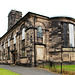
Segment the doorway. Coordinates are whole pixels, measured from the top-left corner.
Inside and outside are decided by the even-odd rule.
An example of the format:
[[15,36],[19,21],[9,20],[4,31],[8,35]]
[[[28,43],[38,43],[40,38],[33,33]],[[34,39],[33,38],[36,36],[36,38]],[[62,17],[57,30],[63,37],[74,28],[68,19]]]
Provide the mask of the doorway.
[[17,52],[13,52],[12,54],[12,58],[13,64],[16,64],[17,54]]

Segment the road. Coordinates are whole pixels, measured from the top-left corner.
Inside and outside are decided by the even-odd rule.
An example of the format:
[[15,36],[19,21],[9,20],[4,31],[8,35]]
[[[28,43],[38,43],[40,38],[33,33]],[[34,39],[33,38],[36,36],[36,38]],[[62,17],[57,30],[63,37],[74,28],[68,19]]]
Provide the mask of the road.
[[15,72],[21,75],[57,75],[59,74],[52,73],[48,71],[45,70],[32,67],[32,68],[21,66],[15,66],[5,65],[1,65],[0,63],[0,67],[6,69],[7,69],[11,71]]

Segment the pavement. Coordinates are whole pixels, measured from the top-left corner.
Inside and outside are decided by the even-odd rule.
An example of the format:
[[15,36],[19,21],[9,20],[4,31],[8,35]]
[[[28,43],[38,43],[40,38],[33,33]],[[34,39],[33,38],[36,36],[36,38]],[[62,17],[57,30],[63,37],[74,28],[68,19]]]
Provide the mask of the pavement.
[[32,67],[33,68],[29,67],[20,66],[16,66],[4,65],[0,64],[0,67],[6,69],[10,70],[11,71],[15,72],[21,75],[59,75],[54,73],[53,73],[43,69],[40,69]]

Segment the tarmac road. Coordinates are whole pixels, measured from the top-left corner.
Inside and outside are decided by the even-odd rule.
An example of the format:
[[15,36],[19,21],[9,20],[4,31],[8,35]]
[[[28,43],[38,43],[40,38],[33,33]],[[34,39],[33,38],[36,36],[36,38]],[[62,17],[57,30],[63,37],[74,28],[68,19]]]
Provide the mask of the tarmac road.
[[1,65],[0,63],[0,67],[6,69],[10,70],[11,71],[15,72],[21,75],[57,75],[59,74],[52,73],[48,71],[42,69],[38,69],[33,67],[32,68],[21,66],[15,66],[5,65]]

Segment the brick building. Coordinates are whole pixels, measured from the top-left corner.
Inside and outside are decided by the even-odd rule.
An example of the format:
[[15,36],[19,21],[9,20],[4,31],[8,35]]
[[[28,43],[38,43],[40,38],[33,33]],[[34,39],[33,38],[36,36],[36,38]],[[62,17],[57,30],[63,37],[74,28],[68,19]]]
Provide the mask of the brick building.
[[[74,33],[75,27],[74,28],[75,23],[75,19],[68,17],[54,17],[50,18],[45,16],[30,12],[28,12],[23,18],[22,16],[22,12],[17,11],[15,10],[11,10],[9,14],[8,15],[8,29],[6,33],[0,38],[0,63],[9,64],[27,65],[35,66],[40,64],[40,63],[44,64],[50,61],[54,61],[59,62],[63,61],[61,59],[61,48],[66,51],[70,51],[72,50],[70,49],[75,47],[75,42],[74,44],[75,38],[74,39],[75,33],[75,31]],[[65,54],[63,51],[62,57],[63,55],[63,60],[65,61],[75,61],[74,58],[75,57],[70,55],[72,54],[73,55],[75,55],[75,54],[70,53],[66,52]],[[66,59],[67,56],[67,60]]]

